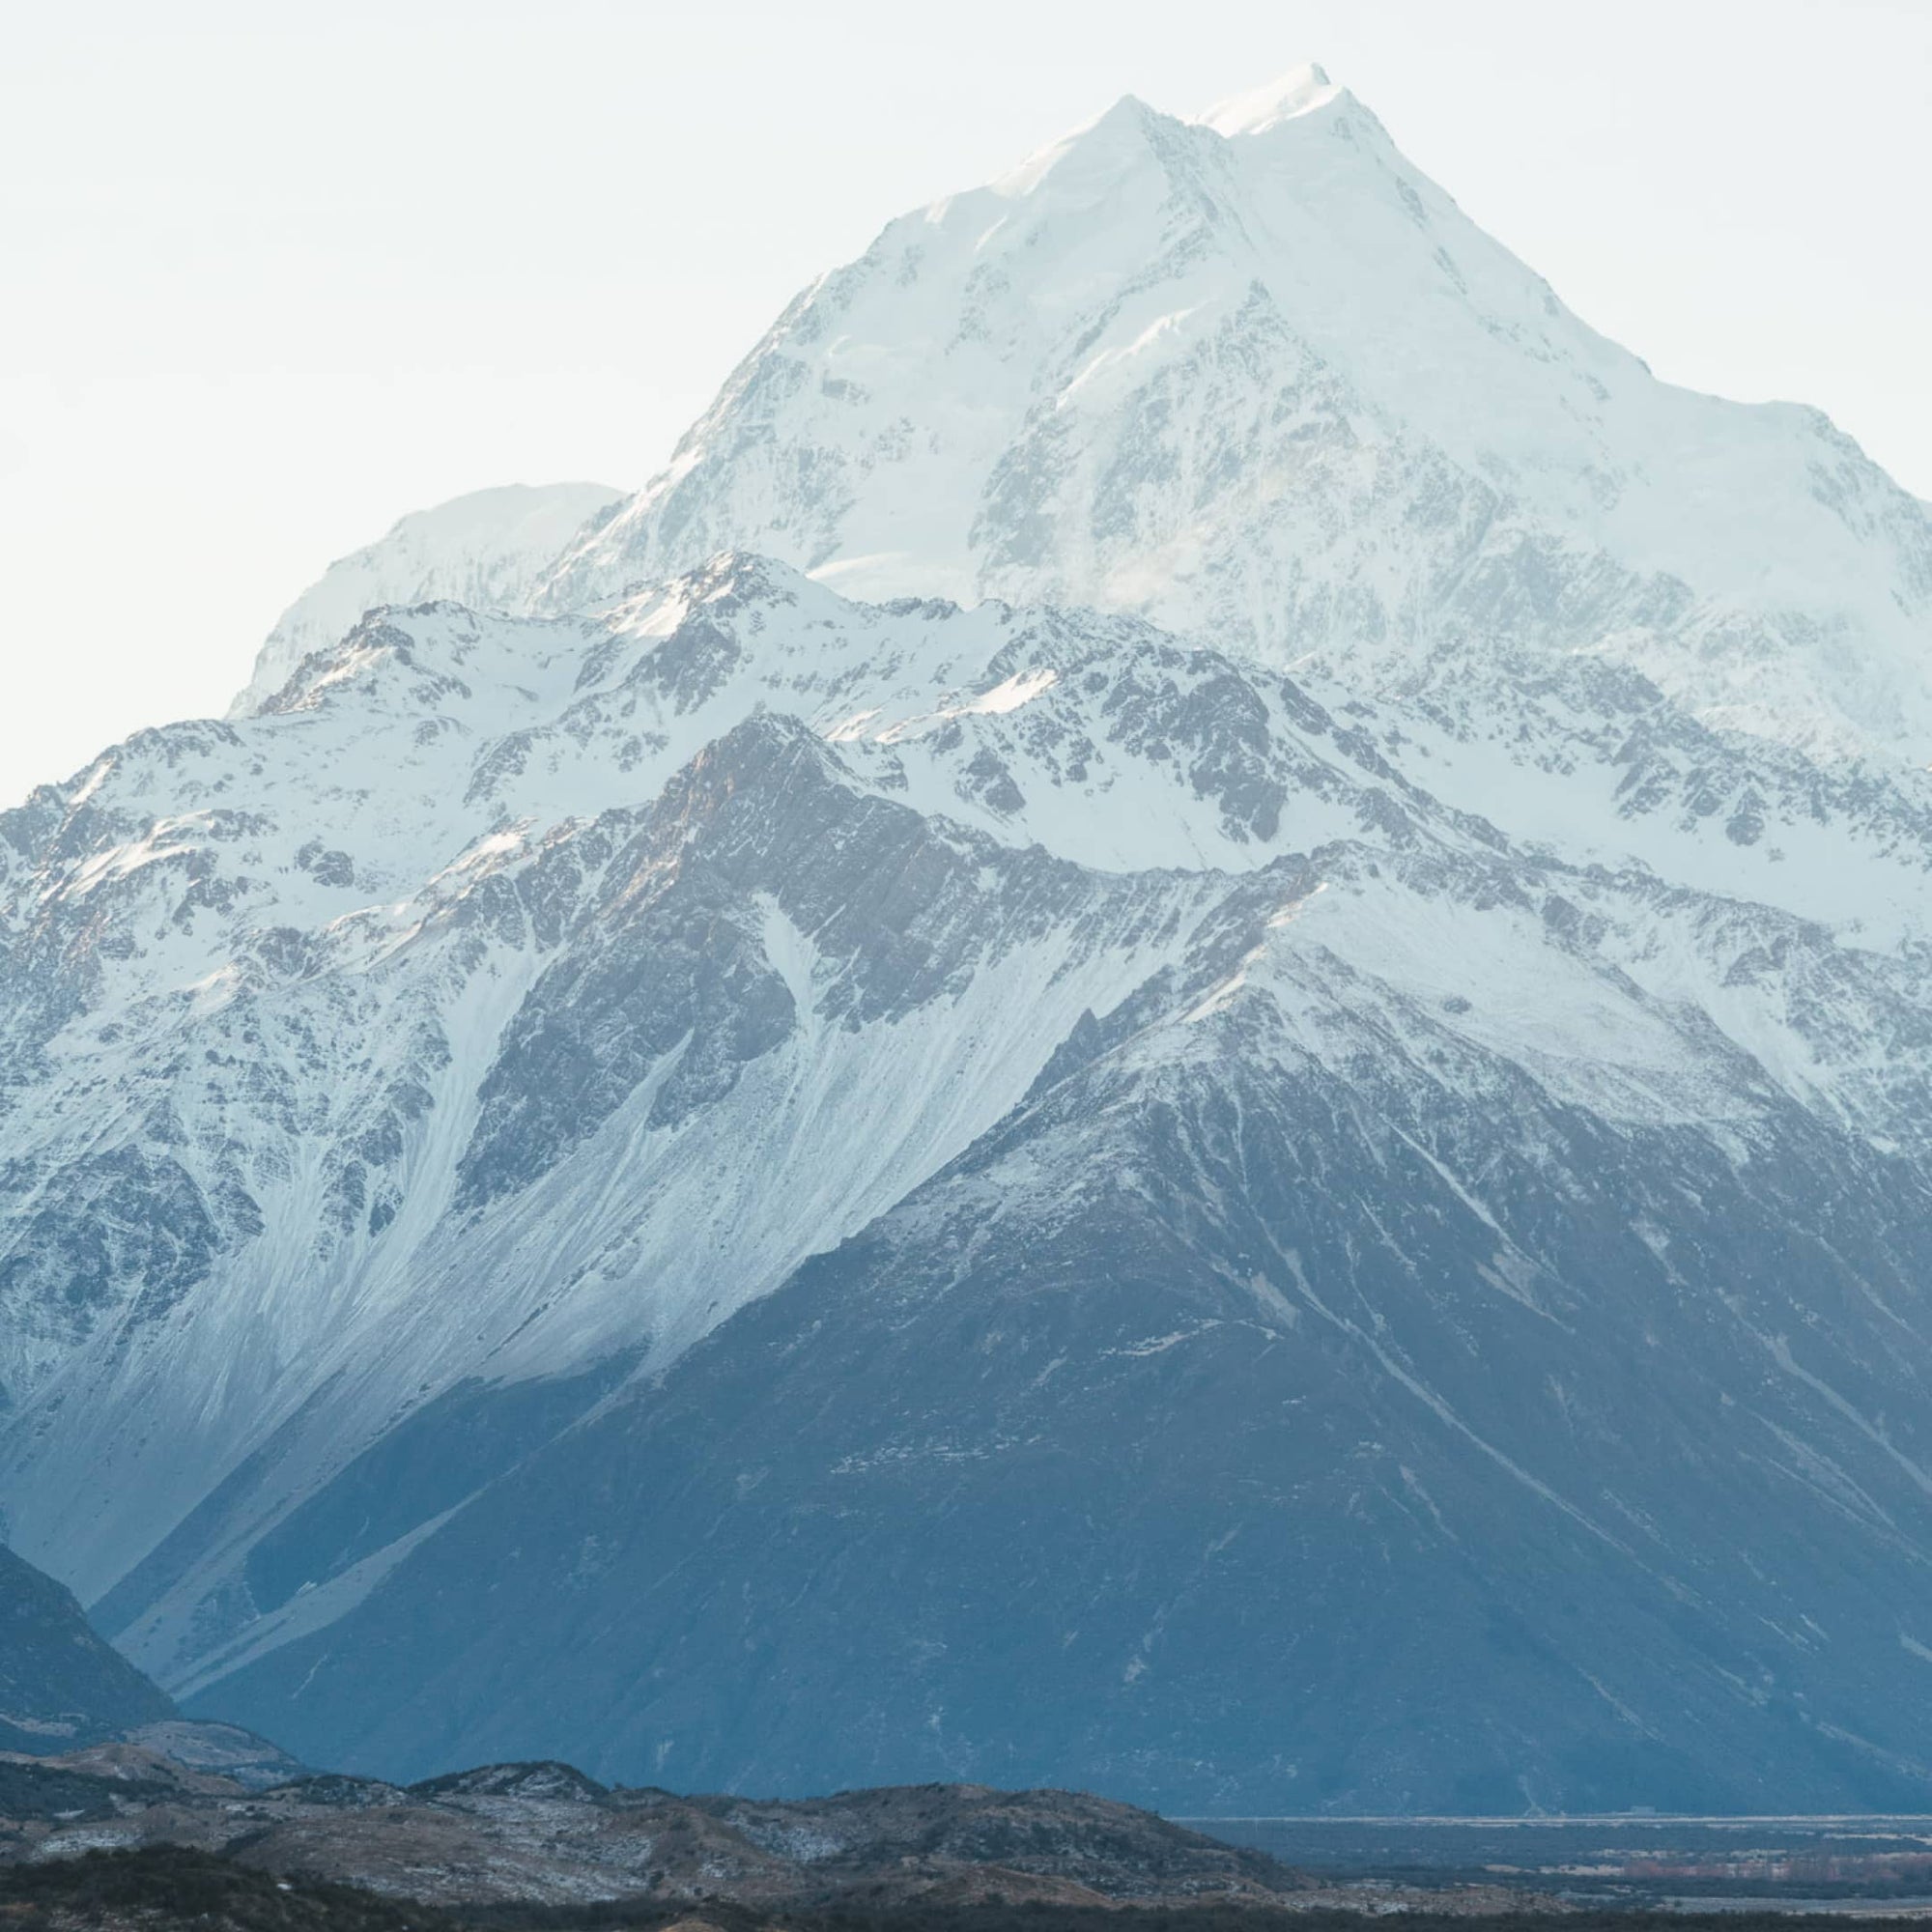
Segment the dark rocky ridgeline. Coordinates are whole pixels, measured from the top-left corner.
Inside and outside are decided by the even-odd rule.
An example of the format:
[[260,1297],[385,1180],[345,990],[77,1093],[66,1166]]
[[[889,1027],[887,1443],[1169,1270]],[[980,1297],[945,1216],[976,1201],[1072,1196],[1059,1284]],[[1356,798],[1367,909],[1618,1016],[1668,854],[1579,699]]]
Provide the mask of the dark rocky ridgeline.
[[115,1818],[122,1804],[158,1802],[170,1795],[173,1787],[165,1776],[120,1776],[67,1762],[14,1757],[0,1759],[0,1815],[17,1839],[22,1826]]
[[52,1755],[174,1716],[172,1700],[94,1632],[71,1592],[0,1545],[0,1750],[35,1755]]
[[[1138,1904],[1010,1895],[995,1889],[975,1896],[885,1894],[843,1897],[830,1904],[747,1903],[723,1896],[591,1898],[554,1904],[516,1899],[450,1907],[384,1895],[305,1874],[290,1879],[215,1853],[162,1846],[0,1869],[0,1916],[14,1932],[1360,1932],[1366,1910],[1385,1911],[1400,1897],[1405,1926],[1418,1932],[1518,1924],[1525,1911],[1548,1910],[1548,1899],[1517,1905],[1492,1893],[1418,1895],[1380,1889],[1359,1907],[1214,1900]],[[1784,1932],[1789,1919],[1769,1914],[1681,1920],[1686,1932]],[[1630,1923],[1628,1914],[1583,1913],[1565,1916],[1569,1932],[1619,1932]]]
[[769,1908],[815,1909],[861,1897],[876,1904],[998,1898],[1065,1904],[1237,1899],[1258,1905],[1308,1891],[1310,1882],[1266,1855],[1204,1836],[1131,1806],[1069,1791],[1005,1792],[957,1783],[863,1790],[784,1803],[605,1786],[564,1764],[546,1761],[484,1767],[402,1787],[339,1776],[304,1780],[259,1796],[230,1843],[168,1813],[156,1823],[276,1871],[312,1871],[451,1903],[510,1899],[563,1900],[598,1895],[735,1901]]
[[559,1762],[493,1765],[403,1787],[337,1775],[306,1776],[263,1791],[182,1769],[137,1747],[107,1767],[80,1752],[64,1761],[0,1764],[0,1866],[63,1862],[106,1849],[131,1853],[161,1847],[225,1857],[278,1877],[327,1881],[450,1907],[513,1903],[564,1905],[588,1899],[734,1902],[766,1910],[818,1910],[860,1899],[874,1907],[998,1900],[1064,1905],[1241,1901],[1258,1906],[1309,1895],[1310,1882],[1259,1851],[1224,1844],[1125,1805],[1078,1793],[942,1785],[849,1792],[826,1799],[772,1803],[607,1787]]
[[416,1902],[380,1897],[358,1888],[308,1879],[291,1882],[209,1852],[175,1846],[156,1846],[134,1852],[95,1853],[76,1860],[0,1868],[0,1915],[13,1932],[172,1932],[192,1926],[198,1932],[455,1932],[459,1922]]
[[1078,1887],[1115,1901],[1238,1896],[1255,1902],[1306,1889],[1306,1880],[1266,1854],[1224,1844],[1134,1806],[1070,1790],[1004,1791],[977,1785],[935,1784],[866,1789],[803,1801],[761,1802],[732,1797],[699,1797],[688,1802],[753,1844],[801,1864],[829,1893],[913,1874],[923,1881],[974,1872],[978,1889],[1026,1894],[1031,1880],[1047,1898],[1056,1887]]

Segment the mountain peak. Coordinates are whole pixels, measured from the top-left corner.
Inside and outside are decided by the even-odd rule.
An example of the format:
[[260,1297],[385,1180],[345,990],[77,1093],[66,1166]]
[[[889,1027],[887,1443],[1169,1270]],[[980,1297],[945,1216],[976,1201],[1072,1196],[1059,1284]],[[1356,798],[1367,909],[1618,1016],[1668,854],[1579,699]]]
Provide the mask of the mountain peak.
[[1037,150],[989,184],[996,193],[1016,199],[1031,195],[1051,178],[1060,190],[1070,188],[1103,196],[1151,153],[1162,152],[1180,124],[1133,94],[1126,94],[1092,119]]
[[1606,654],[1651,677],[1704,720],[1805,744],[1932,746],[1932,685],[1922,671],[1932,536],[1921,509],[1807,416],[1719,402],[1669,387],[1563,307],[1542,278],[1479,228],[1408,159],[1355,97],[1308,65],[1185,122],[1128,98],[1005,177],[892,222],[865,257],[813,285],[739,371],[660,477],[559,559],[538,595],[550,611],[590,609],[732,548],[773,554],[856,597],[1093,605],[1266,659],[1400,682],[1438,649]]
[[1282,123],[1314,112],[1339,99],[1345,91],[1333,83],[1322,67],[1310,63],[1294,67],[1268,83],[1223,99],[1196,118],[1198,123],[1228,138],[1262,133]]
[[249,685],[236,697],[230,716],[252,716],[270,701],[310,651],[338,642],[371,609],[451,598],[480,610],[519,610],[542,567],[592,519],[620,502],[623,494],[604,484],[572,481],[544,486],[509,485],[479,490],[401,518],[380,540],[337,561],[284,612],[261,649]]

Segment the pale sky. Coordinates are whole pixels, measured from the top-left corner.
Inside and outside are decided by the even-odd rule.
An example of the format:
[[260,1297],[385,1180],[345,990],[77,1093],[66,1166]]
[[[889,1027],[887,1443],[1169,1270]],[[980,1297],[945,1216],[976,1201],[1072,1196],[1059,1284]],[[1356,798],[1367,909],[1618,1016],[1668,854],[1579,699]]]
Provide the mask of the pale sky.
[[400,514],[479,486],[580,477],[637,487],[798,286],[861,250],[893,213],[984,180],[1127,92],[1182,114],[1314,59],[1370,104],[1412,160],[1551,281],[1568,304],[1675,381],[1739,397],[1817,403],[1912,490],[1932,496],[1932,0],[985,0],[946,8],[901,0],[722,0],[668,6],[615,0],[94,0],[85,8],[5,3],[0,113],[0,807],[141,725],[222,710],[278,611],[334,557],[378,536]]

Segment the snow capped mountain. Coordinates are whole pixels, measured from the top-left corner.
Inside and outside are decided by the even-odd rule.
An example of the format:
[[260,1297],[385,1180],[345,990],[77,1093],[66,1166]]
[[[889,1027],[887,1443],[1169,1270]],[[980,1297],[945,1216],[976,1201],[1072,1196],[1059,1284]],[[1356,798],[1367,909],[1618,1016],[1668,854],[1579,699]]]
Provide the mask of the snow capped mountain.
[[[298,1739],[310,1755],[410,1766],[497,1749],[542,1727],[456,1729],[437,1671],[353,1690],[405,1628],[467,1651],[420,1600],[484,1601],[449,1576],[532,1544],[534,1509],[600,1577],[640,1520],[569,1461],[641,1428],[762,1298],[819,1322],[811,1255],[889,1236],[896,1289],[838,1316],[846,1351],[911,1293],[1024,1295],[1036,1248],[1093,1290],[1141,1251],[1192,1255],[1147,1307],[1078,1324],[1082,1377],[1200,1324],[1138,1329],[1195,1269],[1275,1334],[1319,1318],[1340,1339],[1330,1369],[1420,1407],[1406,1466],[1433,1496],[1444,1447],[1507,1440],[1505,1486],[1572,1520],[1514,1407],[1440,1390],[1434,1348],[1348,1360],[1347,1337],[1419,1269],[1434,1321],[1467,1321],[1498,1296],[1553,1348],[1602,1263],[1564,1233],[1563,1190],[1589,1178],[1603,1215],[1640,1199],[1656,1347],[1693,1349],[1711,1388],[1860,1486],[1897,1538],[1921,1505],[1892,1492],[1923,1456],[1893,1378],[1913,1375],[1917,1197],[1932,1054],[1916,947],[1876,952],[1791,914],[1520,845],[1408,779],[1400,723],[1121,619],[930,604],[857,607],[778,564],[726,558],[597,619],[486,619],[449,605],[373,614],[252,719],[149,733],[11,818],[14,1102],[9,1118],[9,1496],[18,1532],[99,1596],[102,1622],[179,1690]],[[1797,1172],[1852,1200],[1884,1200],[1891,1235],[1834,1263],[1869,1295],[1815,1336],[1773,1257],[1827,1196],[1786,1197]],[[908,1424],[862,1377],[825,1469],[975,1465],[1012,1431],[951,1421],[896,1450]],[[1372,1222],[1416,1192],[1442,1202],[1391,1242],[1389,1281],[1346,1259],[1364,1237],[1321,1224],[1324,1259],[1271,1218],[1330,1196]],[[1081,1775],[1176,1792],[1258,1791],[1252,1745],[1221,1743],[1211,1776],[1182,1770],[1201,1738],[1131,1771],[1104,1751]],[[1712,1280],[1670,1173],[1728,1206],[1750,1293]],[[1265,1154],[1143,1139],[1213,1095],[1276,1142]],[[1877,803],[1839,824],[1847,858],[1883,867],[1910,822]],[[563,1712],[581,1636],[499,1666]],[[1056,1762],[1052,1736],[992,1748],[984,1712],[952,1769]],[[1688,1269],[1734,1326],[1715,1348],[1662,1286]],[[606,1766],[632,1763],[649,1712],[624,1705],[618,1736],[575,1712]],[[804,1743],[765,1754],[744,1734],[737,1776],[807,1776]],[[1168,1228],[1156,1238],[1119,1224],[1156,1172]],[[915,1672],[875,1730],[895,1739],[934,1684]],[[523,1600],[482,1641],[553,1629]],[[1713,814],[1680,838],[1742,851]],[[1345,1139],[1318,1154],[1310,1122],[1340,1111]],[[768,1360],[770,1317],[728,1347]],[[1101,1598],[1121,1551],[1082,1558]],[[1229,1214],[1261,1224],[1224,1247]]]
[[1426,682],[1460,690],[1469,671],[1582,651],[1636,668],[1698,719],[1781,739],[1932,755],[1924,640],[1932,621],[1932,519],[1815,412],[1784,405],[1749,408],[1672,388],[1568,313],[1542,280],[1470,223],[1351,96],[1309,69],[1189,124],[1129,99],[995,183],[895,220],[861,259],[806,290],[742,365],[657,480],[576,545],[548,587],[552,609],[607,598],[736,546],[780,556],[855,594],[1094,604],[1375,692]]
[[[860,612],[779,568],[717,569],[603,625],[483,619],[450,605],[371,617],[255,719],[152,733],[7,821],[19,879],[17,1064],[62,1071],[13,1110],[6,1386],[71,1419],[34,1435],[35,1497],[15,1509],[23,1538],[58,1536],[68,1571],[98,1592],[144,1526],[174,1520],[259,1430],[334,1376],[389,1360],[364,1398],[383,1419],[442,1361],[449,1378],[516,1363],[554,1373],[655,1337],[670,1348],[893,1202],[1013,1105],[1083,1009],[1117,1004],[1205,895],[1188,874],[1118,881],[898,803],[916,781],[989,819],[1007,797],[967,730],[1002,719],[1032,633],[1009,612]],[[811,870],[770,854],[756,892],[708,880],[684,843],[692,811],[750,812],[762,789],[786,796],[785,840],[866,834],[921,869],[884,907],[845,909],[836,935],[791,905]],[[896,704],[905,739],[838,756],[766,703],[777,694],[830,731]],[[187,1444],[156,1465],[149,1433],[204,1379],[205,1467]],[[1096,788],[1146,770],[1129,715],[1091,751]],[[838,1024],[792,1024],[812,976],[841,966],[849,980]],[[1009,873],[1035,881],[1024,919],[980,929],[973,911]],[[66,1390],[106,1375],[118,1449]],[[1236,839],[1211,798],[1165,841]],[[352,1429],[339,1403],[315,1417],[327,1444]],[[1157,646],[1130,632],[1129,665]],[[442,1332],[460,1292],[463,1334]],[[554,1215],[575,1226],[560,1259]],[[683,920],[724,920],[683,939]]]
[[992,185],[907,218],[796,302],[644,493],[489,493],[404,522],[293,608],[230,718],[140,734],[0,821],[0,1493],[13,1532],[170,1691],[330,1762],[392,1775],[549,1753],[620,1779],[771,1789],[946,1776],[1091,1785],[1194,1809],[1920,1804],[1932,1633],[1913,1621],[1932,1546],[1932,980],[1927,514],[1811,413],[1684,395],[1590,332],[1403,160],[1362,106],[1313,69],[1187,124],[1128,101]]
[[534,582],[581,526],[619,501],[620,493],[590,483],[566,483],[537,488],[518,484],[486,489],[404,517],[381,540],[337,561],[285,611],[262,646],[249,683],[234,701],[231,716],[250,716],[273,697],[308,652],[335,642],[372,608],[450,599],[483,611],[521,610]]

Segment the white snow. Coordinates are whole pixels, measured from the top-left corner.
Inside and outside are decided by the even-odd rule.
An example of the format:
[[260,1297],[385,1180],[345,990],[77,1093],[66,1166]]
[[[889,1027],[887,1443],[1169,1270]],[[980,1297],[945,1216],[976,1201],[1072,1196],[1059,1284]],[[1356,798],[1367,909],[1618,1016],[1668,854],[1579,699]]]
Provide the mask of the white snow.
[[1874,749],[1922,764],[1932,753],[1932,523],[1817,412],[1783,404],[1747,407],[1671,387],[1563,309],[1542,279],[1474,227],[1347,91],[1305,68],[1189,124],[1129,99],[998,181],[893,221],[862,259],[809,289],[691,432],[666,472],[569,554],[543,592],[548,609],[581,609],[731,546],[781,556],[855,596],[938,595],[1128,609],[1186,633],[1385,692],[1421,672],[1457,681],[1494,675],[1499,647],[1545,655],[1594,652],[1638,668],[1703,720],[1802,745]]
[[536,576],[593,516],[619,499],[620,492],[593,483],[565,483],[536,488],[517,484],[481,490],[402,518],[381,540],[339,560],[282,615],[262,647],[249,685],[236,697],[231,716],[248,716],[271,699],[308,652],[336,643],[370,609],[447,599],[483,611],[521,611]]
[[1280,123],[1325,107],[1338,99],[1341,92],[1319,65],[1308,64],[1291,70],[1275,81],[1222,100],[1198,117],[1200,124],[1230,139],[1245,135],[1264,134]]

